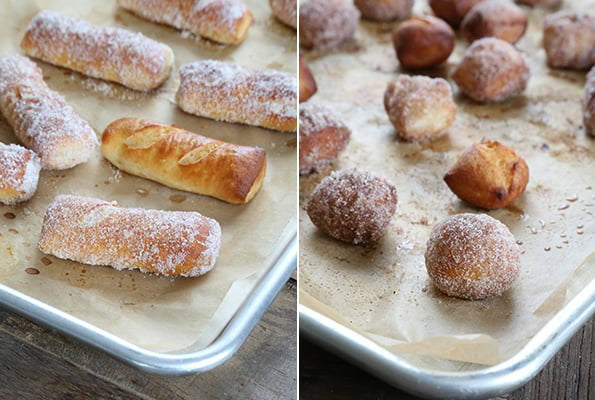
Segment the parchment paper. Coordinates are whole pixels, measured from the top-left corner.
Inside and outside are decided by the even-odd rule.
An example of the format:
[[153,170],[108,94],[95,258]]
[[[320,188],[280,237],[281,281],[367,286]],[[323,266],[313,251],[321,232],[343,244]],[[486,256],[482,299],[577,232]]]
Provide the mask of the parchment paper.
[[[231,205],[209,197],[178,191],[120,172],[103,159],[98,149],[90,162],[66,171],[42,171],[36,197],[19,207],[0,206],[0,282],[89,322],[135,344],[154,351],[171,351],[208,345],[254,288],[258,278],[270,270],[273,258],[296,232],[297,187],[295,134],[276,132],[258,128],[212,121],[185,114],[175,104],[175,93],[179,84],[178,67],[191,61],[212,58],[238,63],[256,69],[273,69],[296,72],[296,33],[274,20],[266,2],[255,0],[245,1],[256,20],[243,44],[233,47],[220,45],[171,28],[143,20],[117,7],[114,1],[29,1],[13,0],[3,2],[0,8],[0,54],[22,53],[18,46],[30,19],[41,9],[55,10],[96,24],[121,27],[137,31],[171,46],[175,54],[175,68],[169,80],[155,92],[143,93],[91,78],[37,61],[49,86],[62,94],[81,116],[87,120],[99,135],[108,124],[118,118],[132,116],[178,125],[190,131],[234,143],[260,146],[267,151],[268,168],[262,189],[251,203],[244,205]],[[120,272],[108,267],[89,266],[45,256],[36,249],[43,216],[48,203],[60,192],[118,201],[122,206],[178,210],[194,210],[218,220],[222,227],[222,247],[214,270],[200,278],[169,278],[132,271]],[[0,123],[0,141],[17,142],[11,129],[3,119]],[[40,271],[35,275],[25,272],[29,267]]]
[[[580,103],[586,73],[549,69],[545,63],[545,53],[541,46],[543,15],[552,10],[523,7],[530,17],[528,32],[516,46],[529,58],[532,75],[527,89],[522,95],[501,103],[485,105],[477,104],[460,94],[451,80],[459,114],[446,135],[431,141],[410,144],[399,139],[383,108],[383,94],[387,83],[401,73],[391,41],[391,33],[397,23],[360,22],[355,38],[330,53],[302,52],[309,64],[318,85],[318,92],[311,100],[330,106],[340,114],[353,133],[349,146],[333,165],[317,174],[300,178],[300,253],[299,268],[300,302],[362,334],[420,366],[450,370],[472,368],[499,363],[517,353],[571,297],[595,278],[595,140],[584,133]],[[522,253],[522,273],[511,289],[499,297],[481,301],[467,301],[444,296],[433,286],[426,273],[423,255],[432,225],[450,215],[463,212],[483,212],[460,201],[441,180],[462,151],[483,138],[496,139],[516,149],[526,160],[530,169],[530,180],[526,192],[511,205],[488,213],[506,224],[518,240]],[[364,168],[389,178],[396,186],[399,197],[396,213],[384,237],[375,245],[367,248],[340,243],[315,228],[304,211],[307,198],[317,183],[332,171],[352,167]],[[448,77],[461,58],[466,45],[459,36],[455,51],[444,66],[426,73],[430,75]],[[563,1],[563,8],[586,11],[595,9],[595,1]],[[432,14],[426,1],[417,1],[415,14]]]

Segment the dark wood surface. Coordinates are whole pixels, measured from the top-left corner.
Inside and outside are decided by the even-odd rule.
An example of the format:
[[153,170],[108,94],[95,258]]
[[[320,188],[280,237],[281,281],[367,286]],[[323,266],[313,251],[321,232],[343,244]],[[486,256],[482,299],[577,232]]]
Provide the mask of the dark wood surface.
[[297,398],[297,364],[296,291],[295,280],[291,279],[281,291],[267,312],[237,353],[225,363],[203,374],[181,377],[163,377],[143,373],[87,345],[0,308],[0,399],[59,399],[63,400],[96,399],[154,399],[158,400],[197,399],[246,399],[281,400]]
[[[326,400],[355,399],[362,400],[381,399],[418,400],[419,398],[401,391],[331,354],[301,336],[299,350],[299,397],[303,400]],[[595,318],[591,318],[554,357],[535,378],[522,387],[512,392],[493,399],[522,400],[586,400],[595,399],[595,365],[593,352],[595,348]]]

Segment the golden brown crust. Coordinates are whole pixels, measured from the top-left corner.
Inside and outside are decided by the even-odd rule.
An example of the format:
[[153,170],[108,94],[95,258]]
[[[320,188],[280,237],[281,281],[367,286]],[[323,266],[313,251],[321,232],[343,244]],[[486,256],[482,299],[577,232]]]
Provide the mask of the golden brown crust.
[[58,66],[67,68],[93,77],[115,82],[136,90],[150,90],[160,86],[170,75],[173,65],[173,52],[169,46],[153,40],[139,33],[135,33],[122,29],[92,25],[82,20],[43,10],[31,22],[21,42],[21,47],[28,55]]
[[244,40],[253,22],[253,15],[240,0],[118,0],[119,6],[149,20],[169,25],[224,44],[239,44]]
[[272,12],[275,17],[285,24],[294,29],[297,29],[297,0],[269,0],[269,4]]
[[454,49],[455,43],[455,33],[451,27],[441,19],[431,16],[416,16],[407,19],[396,28],[393,34],[393,42],[395,50],[401,66],[407,69],[419,69],[436,67],[446,61]]
[[305,102],[317,92],[317,85],[313,75],[306,61],[299,55],[299,102]]
[[470,9],[476,4],[477,4],[485,0],[430,0],[429,3],[436,16],[441,18],[454,27],[458,27],[461,22]]
[[524,159],[511,148],[496,141],[485,141],[472,147],[462,154],[455,164],[445,175],[444,179],[449,188],[460,198],[478,207],[486,209],[496,209],[504,207],[512,202],[524,192],[529,179],[529,169]]
[[266,169],[266,154],[262,148],[236,145],[216,140],[187,131],[175,126],[162,124],[136,118],[124,118],[112,122],[103,132],[101,150],[106,159],[125,172],[155,181],[170,187],[190,192],[207,195],[235,204],[246,203],[254,197],[262,185]]
[[355,6],[360,10],[362,17],[374,21],[380,21],[380,22],[404,19],[410,16],[413,8],[414,0],[354,0]]
[[528,22],[526,14],[520,7],[508,0],[486,0],[472,7],[461,22],[460,29],[465,39],[469,42],[485,37],[495,37],[506,41],[510,43],[516,43],[524,34],[527,28]]
[[199,116],[229,122],[240,123],[288,132],[295,132],[297,128],[297,114],[298,92],[297,74],[271,70],[254,70],[236,64],[213,60],[204,60],[184,65],[180,69],[180,85],[176,96],[176,100],[181,109],[189,113]]
[[571,11],[561,11],[548,15],[543,22],[543,44],[546,54],[547,63],[550,67],[557,68],[567,68],[581,70],[588,69],[595,65],[595,13],[579,13]]
[[135,208],[122,208],[114,203],[92,198],[68,195],[59,195],[48,206],[44,218],[38,246],[43,253],[87,264],[112,266],[116,269],[138,269],[142,271],[166,275],[195,276],[203,275],[214,267],[220,246],[221,229],[217,221],[195,212],[165,211]]
[[330,109],[322,105],[308,102],[300,104],[299,145],[299,171],[301,175],[305,175],[318,171],[324,166],[334,161],[339,154],[346,148],[350,140],[351,135],[351,131],[337,114]]
[[524,90],[530,77],[530,71],[524,56],[508,42],[495,38],[483,38],[473,42],[466,50],[461,61],[453,73],[452,77],[462,92],[477,102],[491,102],[502,101],[519,94]]
[[427,139],[440,135],[454,122],[457,112],[457,108],[453,98],[450,86],[447,81],[441,78],[432,78],[424,76],[416,76],[400,75],[396,80],[390,81],[384,94],[384,104],[388,117],[400,136],[406,140],[413,141]]

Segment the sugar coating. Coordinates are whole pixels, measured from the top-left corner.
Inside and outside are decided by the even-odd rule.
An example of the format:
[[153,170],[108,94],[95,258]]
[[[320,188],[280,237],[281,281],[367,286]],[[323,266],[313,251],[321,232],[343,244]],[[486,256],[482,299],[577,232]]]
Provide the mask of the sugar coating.
[[361,15],[360,11],[355,6],[352,0],[308,0],[299,5],[299,30],[300,44],[314,49],[323,50],[327,50],[337,46],[354,35]]
[[354,4],[360,11],[363,17],[375,21],[387,21],[403,19],[411,15],[414,4],[414,0],[385,0],[381,1],[375,0],[354,0]]
[[41,162],[36,153],[21,146],[14,144],[5,145],[7,144],[0,143],[0,202],[6,205],[14,205],[30,199],[36,191],[41,167]]
[[62,96],[48,87],[43,80],[42,72],[37,65],[25,57],[15,55],[0,57],[0,110],[14,130],[15,134],[25,146],[36,152],[40,156],[43,169],[66,169],[87,161],[98,143],[97,136],[89,124],[78,115]]
[[116,82],[131,88],[141,90],[149,90],[161,85],[170,74],[173,62],[173,51],[166,45],[151,39],[139,33],[112,27],[91,25],[85,21],[49,11],[41,11],[30,23],[21,45],[28,55],[56,65],[74,70],[93,77]]
[[397,192],[395,187],[386,179],[365,170],[355,169],[346,169],[339,171],[335,171],[321,181],[312,192],[306,206],[307,213],[314,225],[334,238],[355,244],[367,244],[377,241],[384,233],[396,210],[397,200]]
[[196,212],[166,211],[135,208],[122,208],[113,203],[97,199],[70,195],[58,195],[48,207],[44,219],[38,248],[43,252],[57,257],[87,264],[111,266],[116,269],[139,269],[143,271],[166,275],[197,276],[212,270],[219,253],[221,230],[218,222]]
[[547,15],[543,22],[543,44],[546,54],[547,64],[551,67],[558,68],[587,69],[595,65],[595,13],[580,13],[568,10],[564,10]]
[[489,37],[474,41],[466,50],[461,61],[453,73],[453,78],[463,93],[479,102],[502,101],[520,93],[524,90],[530,77],[530,70],[526,61],[522,54],[509,43],[500,39]]
[[424,76],[412,76],[402,75],[389,83],[384,95],[384,101],[385,109],[391,122],[402,137],[408,140],[419,140],[434,137],[444,132],[454,122],[457,112],[457,108],[453,98],[451,88],[447,81],[441,78],[432,78]]
[[184,111],[203,117],[230,122],[234,122],[286,131],[295,131],[297,124],[297,95],[298,87],[296,74],[270,70],[253,70],[236,64],[213,60],[205,60],[184,65],[180,69],[180,86],[176,97],[178,104]]
[[150,20],[172,26],[178,29],[187,31],[199,36],[203,36],[224,43],[236,43],[242,40],[242,26],[247,20],[252,18],[250,12],[241,0],[176,0],[172,1],[154,0],[118,0],[118,5]]
[[595,137],[595,67],[593,67],[587,75],[585,84],[584,93],[582,101],[583,118],[586,131]]
[[272,13],[282,22],[291,27],[297,28],[297,0],[269,0],[269,4],[271,8]]
[[318,170],[333,161],[337,156],[341,152],[346,148],[350,140],[351,135],[351,131],[342,120],[340,116],[331,109],[323,105],[311,102],[300,103],[299,130],[299,164],[300,174],[308,174]]
[[465,213],[452,216],[438,223],[433,229],[428,240],[425,255],[425,261],[428,274],[438,289],[450,296],[477,300],[499,295],[509,288],[519,275],[521,266],[519,249],[514,237],[507,227],[499,221],[485,214],[476,214]]

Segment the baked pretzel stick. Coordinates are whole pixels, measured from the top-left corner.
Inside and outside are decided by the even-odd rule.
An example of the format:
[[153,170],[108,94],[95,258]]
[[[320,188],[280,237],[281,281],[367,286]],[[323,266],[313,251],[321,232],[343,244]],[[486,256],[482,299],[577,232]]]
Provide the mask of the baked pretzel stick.
[[17,55],[0,57],[0,110],[20,141],[27,147],[39,154],[43,169],[66,169],[87,161],[98,143],[96,134],[87,122],[80,118],[62,96],[48,87],[44,81],[42,72],[36,64],[27,58]]
[[254,197],[261,187],[266,172],[266,155],[263,149],[256,147],[243,146],[227,143],[190,132],[175,126],[162,124],[136,118],[123,118],[113,122],[103,131],[101,149],[105,158],[120,169],[128,173],[155,181],[167,186],[181,190],[211,196],[227,202],[236,204],[248,202]]
[[114,203],[92,198],[69,195],[58,195],[48,206],[44,218],[38,247],[43,252],[57,257],[87,264],[111,266],[116,269],[138,269],[142,271],[165,275],[197,276],[205,274],[213,268],[219,253],[221,232],[219,222],[195,212],[167,211],[133,208],[122,208]]
[[41,165],[40,160],[36,153],[21,146],[14,144],[7,145],[0,142],[0,203],[7,205],[14,205],[29,200],[35,192],[37,187]]
[[175,99],[182,110],[195,115],[222,121],[242,123],[282,131],[296,131],[297,123],[297,96],[298,87],[296,74],[269,70],[265,71],[252,70],[236,64],[212,60],[207,60],[186,64],[180,68],[180,74],[181,82]]
[[172,26],[178,29],[188,31],[196,35],[204,37],[223,44],[239,44],[244,40],[253,22],[253,15],[240,0],[117,0],[119,6],[139,16],[152,21]]
[[82,20],[47,11],[41,11],[31,22],[21,42],[21,47],[28,55],[58,66],[68,68],[92,77],[115,82],[136,90],[150,90],[162,85],[171,73],[174,55],[170,47],[140,34],[117,28],[94,26]]

